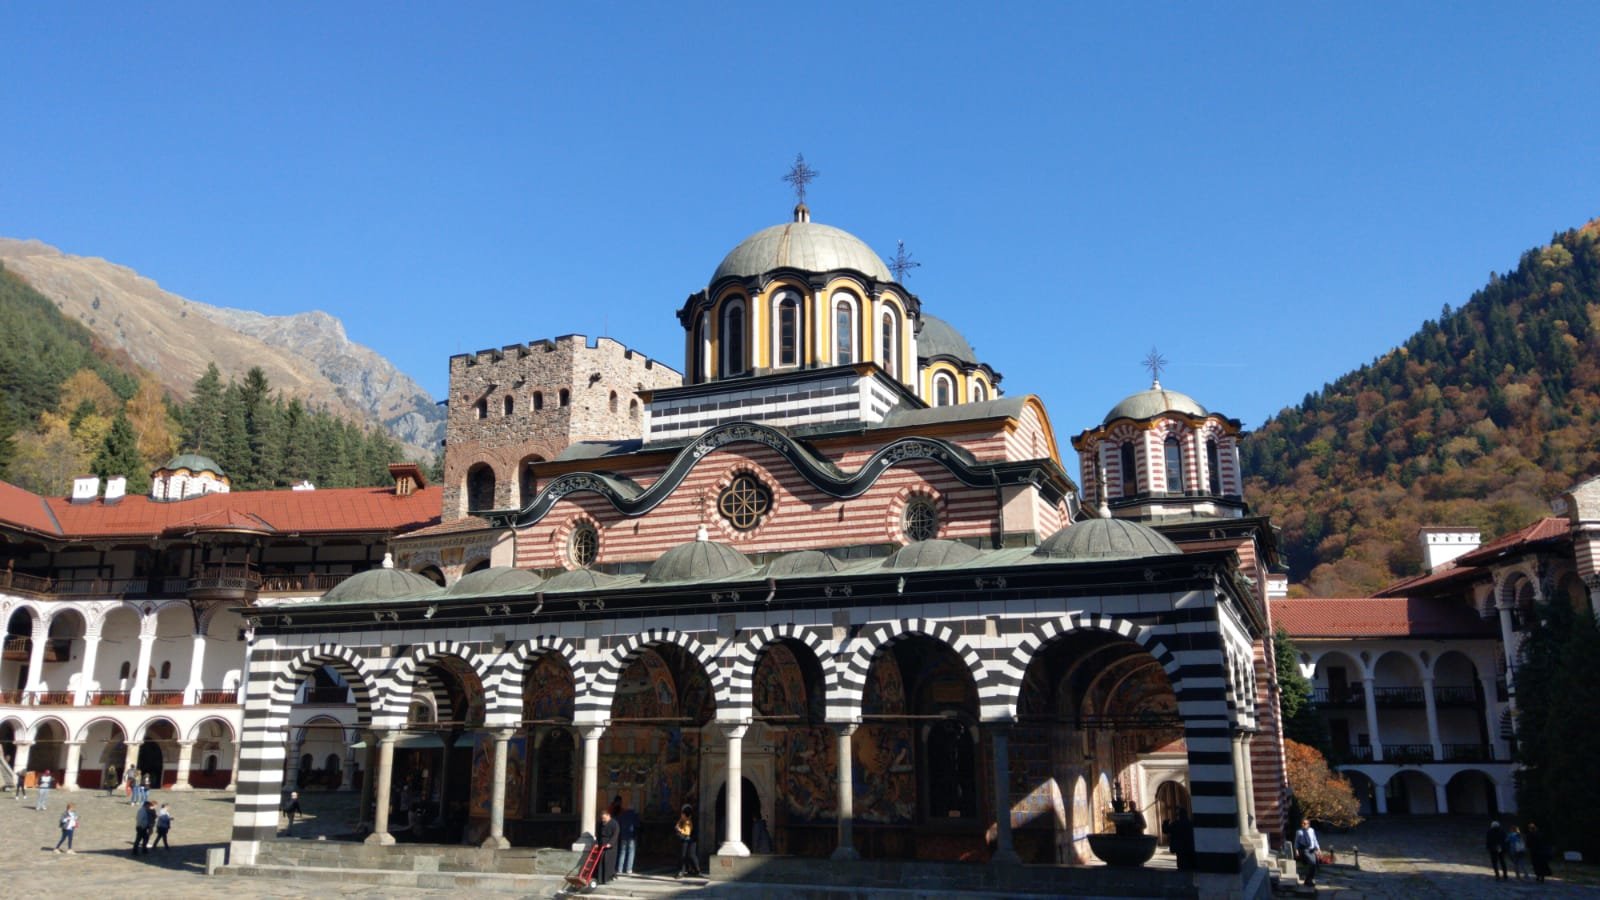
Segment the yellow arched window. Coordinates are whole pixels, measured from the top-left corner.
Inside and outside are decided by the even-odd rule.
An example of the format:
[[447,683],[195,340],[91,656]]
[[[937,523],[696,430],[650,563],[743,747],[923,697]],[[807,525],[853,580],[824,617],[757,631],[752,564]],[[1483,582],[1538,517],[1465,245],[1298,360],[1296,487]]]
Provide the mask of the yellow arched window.
[[722,373],[725,377],[742,374],[747,370],[745,320],[745,308],[742,300],[730,300],[725,303],[721,322]]
[[886,308],[881,318],[880,351],[880,365],[892,377],[898,377],[898,355],[899,333],[898,317],[893,309]]
[[778,296],[775,306],[774,322],[775,334],[774,345],[775,367],[791,367],[799,364],[800,304],[798,297],[788,291]]
[[835,364],[843,365],[855,362],[857,358],[856,341],[856,302],[852,296],[843,292],[834,293],[833,315],[834,319]]
[[938,407],[953,405],[955,394],[955,381],[948,372],[938,372],[933,377],[932,381],[934,400],[933,406]]

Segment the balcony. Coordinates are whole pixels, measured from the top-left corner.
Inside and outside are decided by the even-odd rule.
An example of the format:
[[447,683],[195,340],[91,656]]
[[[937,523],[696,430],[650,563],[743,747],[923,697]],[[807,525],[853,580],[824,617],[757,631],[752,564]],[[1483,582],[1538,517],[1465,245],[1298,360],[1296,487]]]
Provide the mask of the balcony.
[[[4,640],[3,651],[0,655],[6,661],[30,662],[33,642],[31,637],[24,635],[9,635]],[[52,638],[46,640],[43,650],[43,662],[70,662],[72,638]]]
[[1414,764],[1435,762],[1432,744],[1387,744],[1383,745],[1384,762],[1399,764]]
[[144,698],[143,706],[182,706],[184,701],[184,691],[147,691]]
[[1363,690],[1358,686],[1346,686],[1338,689],[1326,688],[1315,688],[1312,692],[1312,703],[1317,706],[1334,708],[1345,707],[1363,707],[1365,702]]
[[1419,686],[1415,687],[1405,686],[1389,686],[1379,687],[1375,686],[1373,690],[1375,704],[1384,707],[1424,707],[1426,702],[1424,689]]
[[38,691],[31,694],[34,705],[45,706],[74,706],[75,692],[71,691]]
[[24,574],[8,570],[0,573],[0,589],[8,590],[13,592],[40,595],[45,595],[51,593],[51,579]]
[[253,602],[261,589],[262,577],[253,567],[246,565],[213,564],[202,567],[188,582],[186,593],[191,600],[242,603]]
[[1442,748],[1445,762],[1496,762],[1493,745],[1467,744],[1443,744]]
[[298,574],[266,575],[262,577],[260,591],[264,593],[323,593],[352,576],[348,573],[340,574],[318,573],[300,573]]
[[126,706],[130,704],[131,692],[125,691],[93,691],[86,694],[87,705],[94,706]]
[[1474,686],[1439,686],[1434,689],[1435,702],[1438,707],[1475,707],[1479,705],[1479,696],[1478,689]]
[[196,700],[197,705],[219,705],[236,704],[238,700],[237,692],[233,690],[203,690],[198,692]]
[[1364,763],[1373,761],[1373,750],[1371,746],[1360,745],[1358,746],[1336,747],[1332,749],[1330,761],[1334,764]]

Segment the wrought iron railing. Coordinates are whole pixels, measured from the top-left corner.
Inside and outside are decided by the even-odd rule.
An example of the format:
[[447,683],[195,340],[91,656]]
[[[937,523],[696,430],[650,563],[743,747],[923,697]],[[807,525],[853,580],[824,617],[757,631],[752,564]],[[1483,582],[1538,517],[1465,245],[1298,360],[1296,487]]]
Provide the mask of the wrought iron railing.
[[234,704],[238,702],[237,692],[233,690],[200,690],[196,696],[196,704],[204,705]]
[[1341,689],[1315,688],[1312,692],[1312,701],[1315,705],[1336,707],[1347,706],[1359,706],[1364,705],[1364,695],[1362,689],[1358,687],[1346,687]]
[[91,691],[86,696],[87,705],[94,706],[121,706],[130,705],[131,691]]
[[51,592],[51,579],[16,572],[7,570],[0,573],[0,587],[14,591],[33,594],[47,594]]
[[1442,745],[1444,761],[1449,762],[1490,762],[1495,761],[1494,748],[1490,745],[1471,743],[1473,744],[1446,744]]
[[0,692],[0,704],[17,705],[21,705],[26,702],[27,696],[26,691],[16,690],[5,690]]
[[35,705],[46,706],[70,706],[74,704],[75,695],[73,691],[36,691],[31,694],[32,701]]
[[319,573],[301,573],[297,574],[264,575],[261,580],[260,591],[264,593],[300,593],[325,592],[352,576],[348,573],[339,574]]
[[1432,744],[1391,744],[1385,743],[1383,747],[1384,761],[1392,763],[1426,763],[1435,761],[1433,748]]
[[1425,696],[1423,688],[1419,686],[1375,686],[1373,690],[1374,700],[1377,705],[1390,706],[1421,706],[1425,704]]
[[1434,693],[1436,704],[1440,706],[1476,706],[1479,698],[1478,690],[1475,686],[1435,686]]
[[1363,745],[1354,745],[1356,746],[1334,747],[1331,752],[1332,761],[1336,764],[1371,762],[1373,758],[1373,747]]
[[147,691],[144,696],[143,705],[148,706],[162,706],[183,705],[184,699],[184,691],[160,690],[162,691]]

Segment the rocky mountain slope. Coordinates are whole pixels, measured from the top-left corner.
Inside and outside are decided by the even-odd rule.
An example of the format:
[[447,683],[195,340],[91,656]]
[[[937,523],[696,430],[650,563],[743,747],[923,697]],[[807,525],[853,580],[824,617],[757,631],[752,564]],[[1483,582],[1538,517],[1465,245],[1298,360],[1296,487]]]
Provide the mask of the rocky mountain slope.
[[430,457],[437,450],[444,431],[444,414],[421,387],[371,348],[349,341],[340,320],[319,310],[282,317],[214,306],[174,295],[140,273],[98,258],[72,256],[40,242],[0,238],[0,262],[58,305],[70,317],[84,323],[100,339],[159,376],[166,390],[186,399],[195,380],[214,362],[225,377],[241,378],[251,366],[261,366],[274,387],[313,406],[382,425],[418,459]]

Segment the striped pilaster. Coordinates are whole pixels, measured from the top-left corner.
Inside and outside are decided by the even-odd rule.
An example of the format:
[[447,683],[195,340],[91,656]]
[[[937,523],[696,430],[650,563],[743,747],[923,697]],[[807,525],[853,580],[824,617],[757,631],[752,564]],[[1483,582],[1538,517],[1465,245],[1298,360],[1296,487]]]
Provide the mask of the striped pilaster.
[[933,620],[910,618],[877,623],[870,627],[850,644],[848,657],[837,673],[840,687],[840,703],[836,706],[830,703],[827,715],[829,721],[854,721],[860,718],[869,668],[878,653],[895,642],[914,635],[927,637],[947,645],[965,664],[978,692],[980,710],[997,706],[997,700],[982,660],[965,638],[957,634],[947,625]]
[[733,656],[728,671],[729,685],[728,689],[729,705],[738,712],[741,721],[753,714],[753,679],[760,655],[767,646],[776,641],[790,641],[804,645],[816,658],[822,670],[825,705],[832,705],[839,692],[833,654],[822,637],[813,629],[787,623],[755,630],[733,648]]
[[674,630],[656,628],[628,636],[596,669],[587,690],[579,692],[576,701],[575,717],[580,723],[603,723],[609,716],[611,704],[622,675],[642,651],[657,645],[672,645],[684,650],[700,663],[710,683],[719,719],[731,711],[726,681],[721,665],[708,647],[693,636]]
[[575,647],[565,639],[552,635],[544,635],[520,643],[510,652],[499,656],[489,668],[489,673],[484,683],[488,725],[513,726],[521,721],[526,677],[529,670],[545,654],[555,654],[565,662],[573,679],[575,696],[583,696],[586,684],[586,671]]
[[1191,635],[1190,646],[1177,654],[1183,681],[1176,689],[1178,710],[1184,724],[1195,835],[1197,867],[1203,871],[1234,873],[1240,870],[1242,855],[1232,741],[1233,731],[1228,699],[1229,685],[1226,656],[1217,633]]

